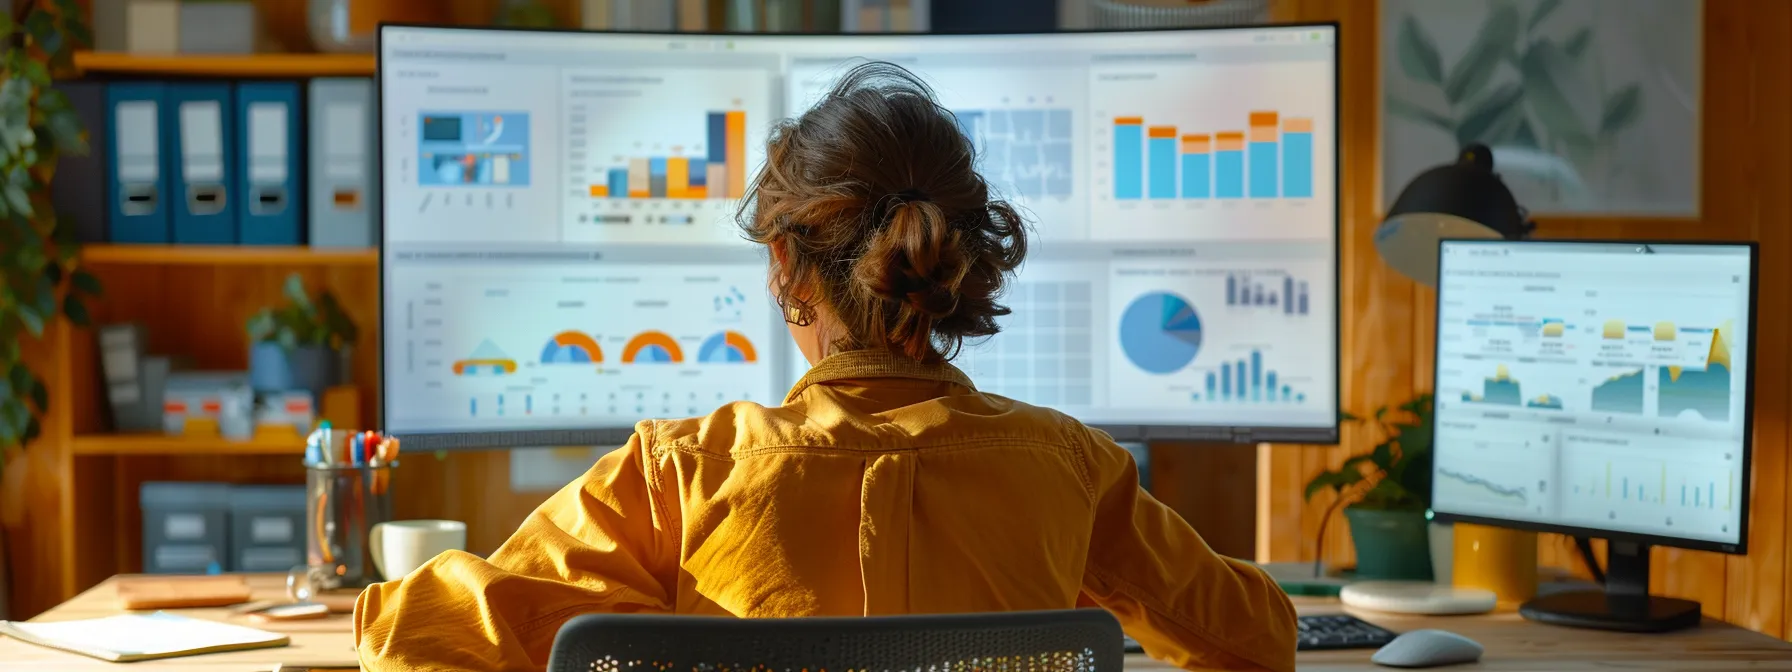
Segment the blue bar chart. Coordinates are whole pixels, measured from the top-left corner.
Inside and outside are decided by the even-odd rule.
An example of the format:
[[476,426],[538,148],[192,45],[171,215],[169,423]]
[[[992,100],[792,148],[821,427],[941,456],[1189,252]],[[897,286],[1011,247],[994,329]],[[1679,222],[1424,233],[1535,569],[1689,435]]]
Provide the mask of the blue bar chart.
[[1246,130],[1224,130],[1207,133],[1181,133],[1175,125],[1147,125],[1143,116],[1122,116],[1113,118],[1113,192],[1115,199],[1243,199],[1312,198],[1314,182],[1312,118],[1286,118],[1274,111],[1250,111]]
[[1247,356],[1236,360],[1221,362],[1217,371],[1208,371],[1205,376],[1204,394],[1194,394],[1194,401],[1226,403],[1304,403],[1307,399],[1305,393],[1298,391],[1274,370],[1265,368],[1264,355],[1261,350],[1252,350]]

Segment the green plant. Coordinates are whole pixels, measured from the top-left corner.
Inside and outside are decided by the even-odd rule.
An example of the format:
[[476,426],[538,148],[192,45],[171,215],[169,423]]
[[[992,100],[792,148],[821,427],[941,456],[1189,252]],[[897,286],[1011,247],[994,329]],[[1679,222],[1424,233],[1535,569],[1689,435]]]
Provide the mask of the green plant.
[[[1314,495],[1329,488],[1339,496],[1332,508],[1342,504],[1354,507],[1394,510],[1427,510],[1430,505],[1434,398],[1431,393],[1421,393],[1409,401],[1377,410],[1372,419],[1382,438],[1370,451],[1350,457],[1337,469],[1319,473],[1306,485],[1305,498],[1310,501]],[[1360,419],[1345,413],[1344,420],[1352,422],[1364,422]]]
[[330,292],[325,291],[313,302],[299,274],[292,274],[286,279],[283,289],[288,302],[286,306],[265,308],[249,319],[247,326],[248,334],[255,343],[274,342],[289,350],[300,346],[323,346],[336,351],[354,343],[358,333],[356,326]]
[[98,278],[80,268],[79,244],[73,223],[56,215],[49,189],[60,156],[87,154],[87,135],[67,96],[52,87],[53,75],[72,73],[75,48],[91,44],[92,35],[75,0],[35,0],[11,3],[13,14],[0,14],[0,34],[6,37],[0,98],[0,277],[0,399],[0,451],[26,445],[41,434],[41,417],[49,410],[49,397],[44,382],[24,360],[22,340],[41,337],[51,323],[64,316],[77,325],[88,325],[90,315],[83,298],[98,296],[102,290]]
[[[1641,87],[1635,81],[1611,89],[1601,78],[1593,25],[1580,25],[1561,42],[1545,34],[1552,16],[1563,4],[1562,0],[1542,0],[1526,18],[1510,0],[1500,0],[1489,5],[1489,13],[1465,53],[1446,71],[1434,41],[1410,13],[1401,20],[1394,46],[1401,73],[1409,80],[1436,88],[1447,109],[1388,95],[1388,113],[1452,133],[1459,147],[1479,142],[1491,146],[1536,149],[1566,158],[1582,174],[1592,174],[1602,163],[1601,148],[1640,118],[1644,103]],[[1516,77],[1499,77],[1503,70]]]

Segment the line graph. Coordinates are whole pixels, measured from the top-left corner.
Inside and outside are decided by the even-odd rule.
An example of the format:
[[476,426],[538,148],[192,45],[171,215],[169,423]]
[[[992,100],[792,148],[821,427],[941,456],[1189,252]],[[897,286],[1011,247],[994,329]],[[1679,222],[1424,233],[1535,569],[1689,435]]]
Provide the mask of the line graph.
[[1458,472],[1440,466],[1436,472],[1439,476],[1457,481],[1463,484],[1480,488],[1500,498],[1507,499],[1514,499],[1521,505],[1528,504],[1528,493],[1527,488],[1521,486],[1515,487],[1504,486],[1487,480],[1476,475]]

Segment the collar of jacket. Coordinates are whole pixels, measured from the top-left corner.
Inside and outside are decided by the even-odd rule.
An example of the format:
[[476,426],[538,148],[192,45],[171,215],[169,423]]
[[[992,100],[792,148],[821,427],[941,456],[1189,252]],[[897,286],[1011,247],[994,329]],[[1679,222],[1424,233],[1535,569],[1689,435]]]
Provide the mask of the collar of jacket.
[[947,363],[927,364],[888,351],[876,350],[856,350],[829,355],[812,367],[792,388],[785,399],[786,404],[792,402],[809,387],[844,380],[880,378],[901,378],[951,383],[975,390],[973,383],[962,371]]

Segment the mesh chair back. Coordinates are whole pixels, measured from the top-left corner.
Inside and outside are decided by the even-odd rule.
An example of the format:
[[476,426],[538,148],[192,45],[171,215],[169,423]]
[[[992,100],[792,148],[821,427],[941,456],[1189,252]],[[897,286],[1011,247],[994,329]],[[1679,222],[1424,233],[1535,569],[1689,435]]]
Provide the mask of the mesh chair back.
[[552,672],[1122,672],[1122,629],[1110,613],[1097,609],[1005,613],[836,618],[753,619],[652,615],[590,614],[571,619],[556,635],[548,668]]

